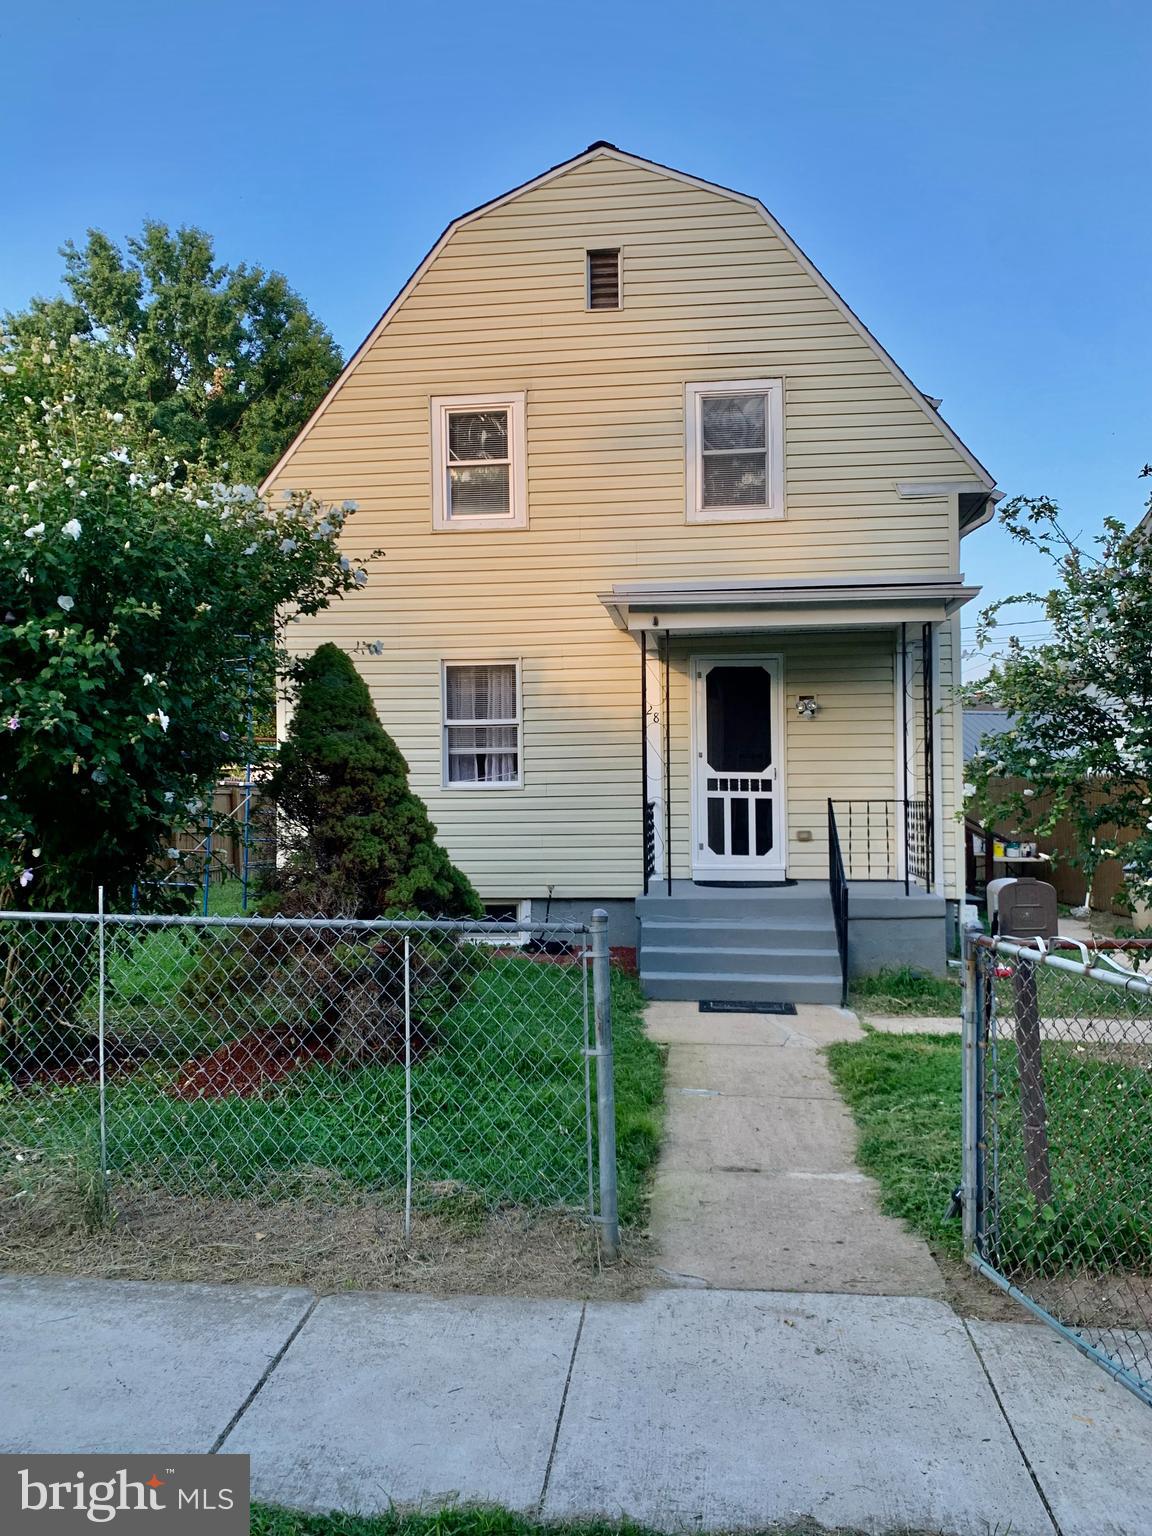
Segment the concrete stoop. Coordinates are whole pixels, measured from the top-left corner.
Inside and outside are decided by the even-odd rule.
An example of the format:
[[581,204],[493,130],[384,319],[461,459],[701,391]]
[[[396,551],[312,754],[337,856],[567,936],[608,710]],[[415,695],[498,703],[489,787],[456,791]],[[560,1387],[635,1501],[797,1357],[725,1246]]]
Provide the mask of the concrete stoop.
[[776,888],[701,886],[674,881],[671,896],[665,887],[655,887],[635,904],[640,928],[639,964],[642,987],[649,998],[667,1000],[839,1003],[841,991],[841,974],[830,895],[819,884]]

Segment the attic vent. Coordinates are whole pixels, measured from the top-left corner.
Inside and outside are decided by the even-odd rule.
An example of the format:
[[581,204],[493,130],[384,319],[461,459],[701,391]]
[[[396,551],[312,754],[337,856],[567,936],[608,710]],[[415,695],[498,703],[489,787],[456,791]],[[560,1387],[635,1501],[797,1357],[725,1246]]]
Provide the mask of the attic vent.
[[616,309],[621,307],[620,254],[619,248],[587,250],[587,301],[589,309]]

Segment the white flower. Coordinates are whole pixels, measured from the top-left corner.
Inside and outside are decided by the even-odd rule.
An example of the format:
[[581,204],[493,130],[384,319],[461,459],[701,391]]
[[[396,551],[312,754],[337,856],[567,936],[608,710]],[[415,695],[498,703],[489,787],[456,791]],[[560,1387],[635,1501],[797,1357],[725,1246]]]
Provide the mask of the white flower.
[[111,415],[111,419],[114,423],[119,424],[123,422],[124,416],[122,412],[113,412]]
[[204,543],[210,547],[214,547],[212,538],[210,534],[205,533],[204,538]]
[[359,587],[363,587],[368,582],[368,576],[365,570],[361,569],[356,571],[354,578],[355,584]]
[[148,672],[143,675],[142,680],[145,685],[151,685],[155,679],[155,674]]
[[37,492],[40,488],[40,481],[34,478],[26,487],[27,493],[31,494]]
[[25,868],[19,878],[19,885],[23,888],[28,886],[34,878],[34,874],[32,868]]
[[60,608],[66,612],[70,612],[74,608],[75,602],[73,597],[68,595],[60,595],[57,599],[57,603]]
[[174,800],[174,791],[166,791],[163,796],[165,803],[172,803]]
[[341,510],[347,513],[352,513],[358,510],[358,503],[353,500],[344,500],[341,505]]
[[245,548],[242,552],[244,556],[249,556],[257,552],[258,546],[255,542]]
[[111,451],[105,456],[108,461],[113,461],[126,464],[131,461],[127,447],[122,447]]
[[284,554],[289,554],[296,550],[298,542],[291,538],[285,538],[280,541],[279,548],[280,552]]
[[0,367],[0,371],[8,375],[14,375],[17,371],[16,365],[6,364],[1,366]]
[[158,723],[163,731],[167,732],[170,721],[170,718],[164,711],[160,710],[149,714],[146,719],[151,723]]
[[340,560],[340,567],[342,571],[346,573],[351,570],[351,563],[347,556],[342,556]]
[[82,527],[80,522],[77,518],[73,518],[64,524],[61,530],[62,536],[78,541],[81,535]]
[[313,540],[320,540],[332,534],[333,528],[331,524],[326,520],[322,520],[318,525],[311,536]]
[[28,538],[37,538],[43,535],[45,528],[45,524],[41,522],[24,530],[24,536]]

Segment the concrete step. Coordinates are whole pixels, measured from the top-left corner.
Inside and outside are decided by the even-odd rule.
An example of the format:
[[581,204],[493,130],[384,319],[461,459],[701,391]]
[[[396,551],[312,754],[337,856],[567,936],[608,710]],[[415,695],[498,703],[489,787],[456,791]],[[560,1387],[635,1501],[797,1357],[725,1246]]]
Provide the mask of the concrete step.
[[788,952],[794,949],[835,947],[835,929],[830,915],[825,921],[816,917],[761,920],[689,920],[678,918],[651,917],[643,920],[641,927],[641,944],[689,946],[702,948],[751,947],[770,952]]
[[840,978],[839,954],[835,947],[797,948],[771,951],[755,948],[702,949],[697,947],[650,945],[645,943],[640,951],[639,964],[642,978],[651,973],[672,974],[709,974],[729,978],[768,973],[775,974],[783,972],[814,978]]
[[712,892],[708,895],[651,895],[636,899],[636,912],[640,919],[696,921],[759,921],[766,924],[775,920],[832,918],[831,899],[827,892],[801,893],[790,887],[786,898],[762,899],[763,893]]
[[783,973],[734,976],[719,976],[704,972],[683,974],[664,971],[642,972],[641,983],[645,996],[653,1000],[780,1002],[839,1004],[841,1000],[840,980]]

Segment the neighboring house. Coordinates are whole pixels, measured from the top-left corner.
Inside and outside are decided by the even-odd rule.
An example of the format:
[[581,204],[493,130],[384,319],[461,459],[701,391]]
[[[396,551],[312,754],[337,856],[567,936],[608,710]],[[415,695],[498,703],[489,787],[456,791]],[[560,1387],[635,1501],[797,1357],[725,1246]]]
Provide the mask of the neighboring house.
[[1011,731],[1013,716],[1009,710],[973,706],[962,709],[963,751],[963,760],[966,765],[981,750],[988,752],[995,750],[995,740]]
[[841,964],[830,894],[830,834],[836,827],[849,881],[849,948],[857,970],[889,961],[944,966],[946,906],[963,896],[960,726],[950,693],[959,657],[959,609],[976,594],[961,577],[961,537],[990,518],[997,495],[992,478],[756,199],[600,144],[450,224],[269,477],[267,490],[295,487],[359,503],[348,550],[386,549],[364,596],[301,622],[301,648],[332,639],[352,650],[450,853],[493,907],[569,918],[607,907],[613,945],[638,946],[642,978],[652,996],[836,1000]]

